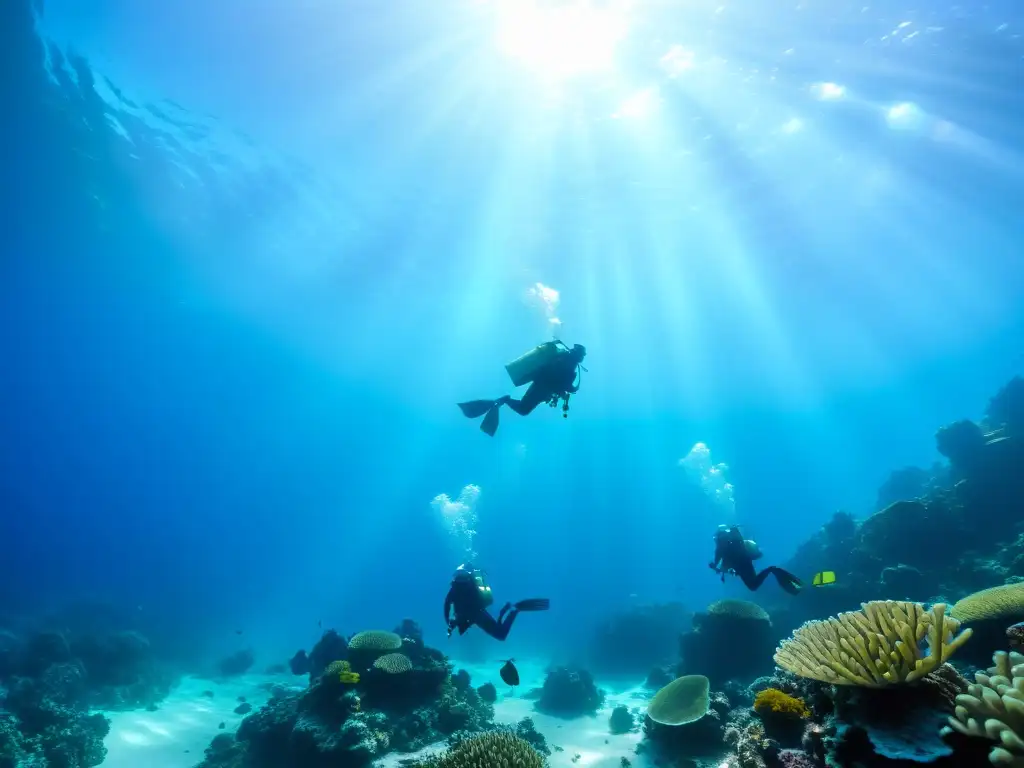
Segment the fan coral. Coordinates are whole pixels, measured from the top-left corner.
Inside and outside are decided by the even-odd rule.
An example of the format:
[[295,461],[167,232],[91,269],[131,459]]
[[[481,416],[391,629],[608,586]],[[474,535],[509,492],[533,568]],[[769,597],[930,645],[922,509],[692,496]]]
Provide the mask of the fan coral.
[[810,716],[810,712],[805,703],[802,699],[789,695],[775,688],[768,688],[758,693],[755,698],[753,708],[760,716],[771,715],[779,715],[788,717],[805,718]]
[[[862,611],[848,612],[826,620],[807,622],[781,644],[775,655],[776,664],[800,676],[833,684],[877,687],[918,680],[939,667],[955,653],[972,634],[968,628],[958,634],[960,622],[945,615],[946,604],[937,603],[928,612],[918,603],[887,601],[875,601],[862,604]],[[921,641],[927,641],[927,652],[922,652]]]

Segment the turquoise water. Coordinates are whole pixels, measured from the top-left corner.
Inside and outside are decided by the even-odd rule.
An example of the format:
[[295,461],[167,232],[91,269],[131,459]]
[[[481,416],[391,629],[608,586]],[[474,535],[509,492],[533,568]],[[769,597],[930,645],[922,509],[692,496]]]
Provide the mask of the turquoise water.
[[[441,601],[468,544],[445,526],[453,514],[474,517],[472,546],[500,601],[547,594],[553,611],[520,619],[503,655],[535,651],[571,656],[595,619],[638,601],[677,599],[694,608],[739,589],[708,572],[715,526],[738,521],[774,563],[783,561],[838,508],[865,516],[890,470],[933,462],[936,426],[980,413],[986,398],[1020,367],[1024,274],[1016,203],[1022,190],[1019,11],[1004,2],[977,9],[905,4],[599,3],[585,11],[484,2],[301,3],[181,2],[161,9],[146,3],[50,0],[43,11],[19,0],[4,9],[6,170],[2,293],[4,434],[0,462],[6,611],[33,612],[80,600],[104,601],[189,658],[234,650],[242,637],[268,659],[288,654],[327,627],[388,626],[414,616],[435,645],[474,657],[493,653],[444,640]],[[525,419],[506,410],[494,439],[459,414],[455,402],[509,393],[504,364],[552,336],[587,346],[586,371],[567,418],[543,406]],[[448,508],[469,485],[469,510]]]

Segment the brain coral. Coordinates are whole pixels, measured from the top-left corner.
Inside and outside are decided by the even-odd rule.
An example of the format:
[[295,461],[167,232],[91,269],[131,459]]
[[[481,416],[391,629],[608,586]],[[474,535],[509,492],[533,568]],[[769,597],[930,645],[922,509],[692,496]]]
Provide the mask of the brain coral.
[[402,638],[394,632],[375,630],[369,630],[358,633],[350,639],[348,646],[350,650],[385,652],[399,650],[402,646]]
[[724,599],[715,602],[707,607],[706,612],[709,616],[740,620],[762,621],[769,622],[771,616],[762,608],[753,602],[735,599]]
[[962,599],[953,605],[950,615],[962,622],[970,622],[995,619],[1024,618],[1024,582],[998,586],[976,592]]
[[402,653],[389,653],[377,659],[373,665],[375,668],[391,674],[399,674],[410,671],[413,667],[410,659]]

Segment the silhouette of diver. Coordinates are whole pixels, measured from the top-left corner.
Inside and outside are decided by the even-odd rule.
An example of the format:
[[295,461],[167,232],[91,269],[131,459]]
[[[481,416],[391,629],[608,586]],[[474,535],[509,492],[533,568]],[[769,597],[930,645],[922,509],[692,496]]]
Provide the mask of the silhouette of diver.
[[518,613],[522,611],[543,611],[549,608],[549,599],[536,599],[524,600],[514,604],[506,603],[496,620],[487,609],[493,601],[493,596],[484,574],[469,563],[465,563],[456,570],[444,603],[444,615],[449,637],[456,628],[461,636],[471,627],[475,625],[497,640],[502,641],[506,639]]
[[715,545],[714,561],[708,566],[720,574],[724,583],[726,573],[738,576],[749,590],[756,591],[769,575],[774,575],[780,587],[787,592],[794,595],[799,594],[803,584],[797,577],[785,570],[776,566],[771,566],[757,573],[752,562],[762,556],[756,542],[744,539],[737,526],[720,525],[714,537]]
[[530,386],[520,400],[507,395],[495,400],[476,400],[457,404],[467,418],[484,417],[480,429],[492,437],[498,428],[500,406],[507,405],[519,415],[526,416],[543,402],[555,406],[562,400],[563,416],[567,416],[569,396],[578,392],[577,376],[587,352],[584,346],[577,344],[570,348],[559,340],[541,344],[506,366],[514,386],[520,386],[530,382]]

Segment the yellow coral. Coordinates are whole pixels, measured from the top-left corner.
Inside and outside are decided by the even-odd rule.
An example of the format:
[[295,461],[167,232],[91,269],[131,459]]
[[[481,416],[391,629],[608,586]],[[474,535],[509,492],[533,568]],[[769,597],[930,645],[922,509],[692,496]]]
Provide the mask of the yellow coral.
[[908,683],[922,678],[944,664],[971,636],[971,629],[960,630],[960,622],[946,615],[946,605],[938,602],[928,611],[919,603],[888,601],[874,601],[862,604],[862,611],[847,612],[826,620],[807,622],[781,644],[774,657],[780,667],[801,676],[833,684],[878,688],[897,683]]
[[998,619],[1011,619],[1016,620],[1024,616],[1024,583],[1013,583],[990,588],[976,592],[960,600],[951,607],[950,615],[962,622],[971,622]]
[[354,684],[359,682],[360,677],[358,673],[352,672],[350,662],[341,660],[332,662],[326,669],[324,673],[324,677],[337,677],[339,681],[344,684]]
[[755,698],[753,708],[759,715],[763,716],[772,714],[777,715],[805,718],[810,716],[810,712],[802,699],[791,696],[775,688],[768,688],[758,693]]

